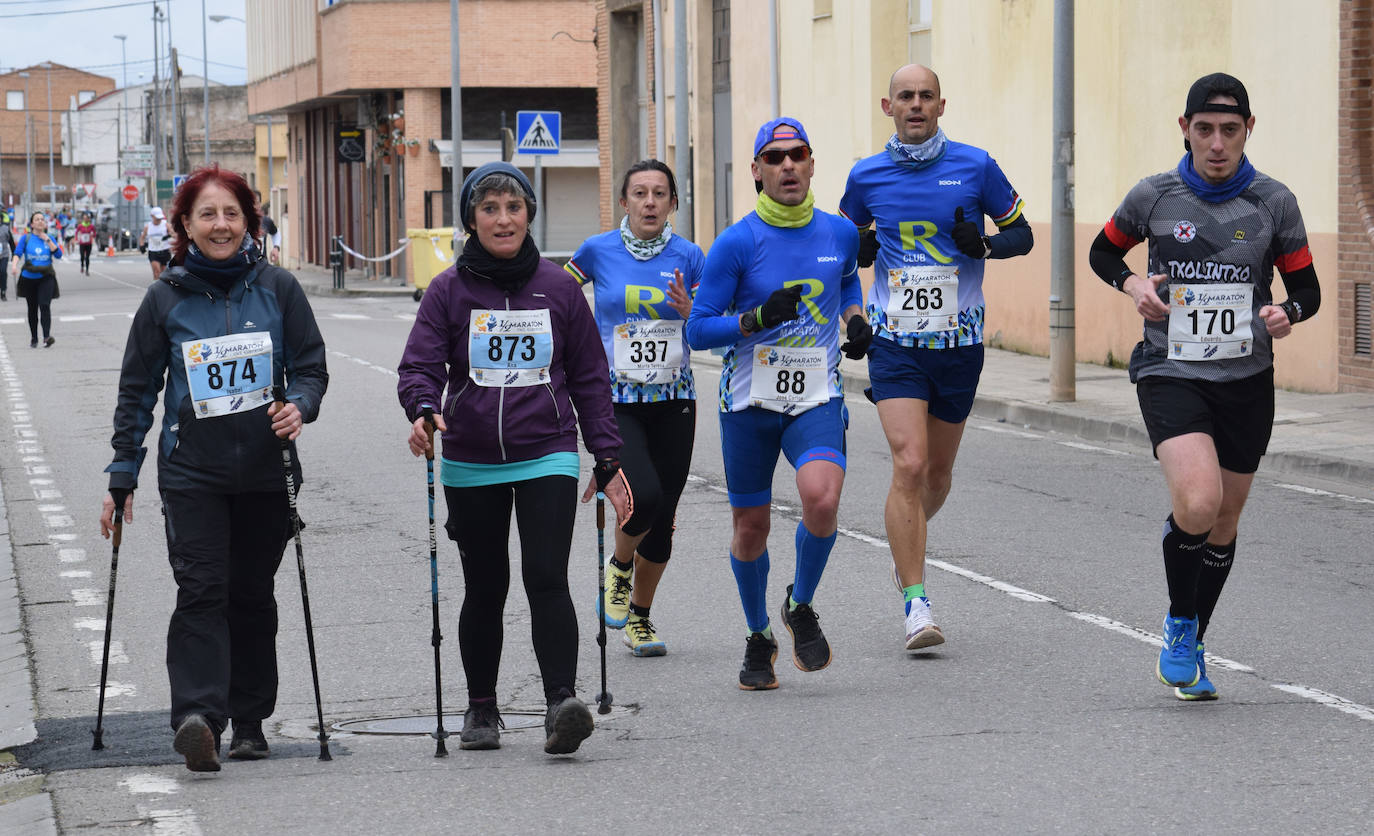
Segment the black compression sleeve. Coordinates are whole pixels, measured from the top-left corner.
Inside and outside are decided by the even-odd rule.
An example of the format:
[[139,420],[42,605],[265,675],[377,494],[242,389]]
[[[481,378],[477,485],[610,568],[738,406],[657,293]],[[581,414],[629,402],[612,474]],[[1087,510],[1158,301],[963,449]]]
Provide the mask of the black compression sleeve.
[[1312,318],[1320,307],[1320,286],[1313,264],[1281,276],[1287,293],[1287,300],[1279,305],[1288,315],[1291,324]]
[[1031,228],[1024,216],[1020,216],[1014,221],[1001,229],[999,233],[988,238],[988,244],[991,249],[987,258],[1008,258],[1028,253],[1033,247],[1033,236]]
[[1094,272],[1105,282],[1121,291],[1124,280],[1134,272],[1123,260],[1127,251],[1117,246],[1108,238],[1104,229],[1098,235],[1091,246],[1089,254],[1089,263]]

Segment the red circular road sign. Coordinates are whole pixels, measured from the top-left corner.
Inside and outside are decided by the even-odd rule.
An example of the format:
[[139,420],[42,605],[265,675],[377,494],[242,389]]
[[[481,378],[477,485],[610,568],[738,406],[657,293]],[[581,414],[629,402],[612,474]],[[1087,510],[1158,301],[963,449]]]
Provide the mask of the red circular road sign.
[[132,202],[137,200],[140,192],[139,188],[135,185],[130,184],[123,187],[121,194],[126,201]]

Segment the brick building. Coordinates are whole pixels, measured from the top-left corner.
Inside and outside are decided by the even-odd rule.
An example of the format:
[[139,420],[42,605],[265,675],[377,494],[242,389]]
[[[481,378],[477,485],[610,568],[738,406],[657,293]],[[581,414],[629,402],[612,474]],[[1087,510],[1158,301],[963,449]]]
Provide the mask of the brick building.
[[44,63],[0,74],[0,90],[4,90],[5,106],[0,112],[0,193],[6,206],[22,203],[27,180],[26,163],[26,117],[28,121],[28,141],[31,148],[34,203],[48,200],[40,187],[49,183],[49,159],[52,163],[51,181],[67,190],[56,193],[55,205],[66,205],[72,200],[71,185],[78,181],[73,170],[62,162],[63,135],[61,117],[69,108],[85,104],[115,89],[115,80],[51,62]]
[[[453,178],[451,164],[449,3],[445,0],[339,0],[325,7],[316,0],[248,0],[248,103],[250,115],[282,117],[288,126],[285,183],[274,178],[275,204],[287,230],[287,263],[327,264],[331,237],[340,234],[352,249],[373,257],[395,250],[410,229],[450,225]],[[467,0],[461,6],[462,160],[464,172],[500,156],[502,124],[513,128],[518,110],[559,110],[562,114],[563,153],[545,160],[540,213],[546,226],[545,252],[569,251],[598,230],[595,10],[594,0]],[[404,257],[376,264],[379,274],[415,278]],[[514,160],[531,176],[529,157]],[[349,267],[364,267],[350,258]]]
[[1338,205],[1345,209],[1338,214],[1337,245],[1337,297],[1332,309],[1340,319],[1337,327],[1339,388],[1343,391],[1374,391],[1374,347],[1371,343],[1371,289],[1374,285],[1374,101],[1370,100],[1374,85],[1374,0],[1355,0],[1340,3],[1339,38],[1339,154]]

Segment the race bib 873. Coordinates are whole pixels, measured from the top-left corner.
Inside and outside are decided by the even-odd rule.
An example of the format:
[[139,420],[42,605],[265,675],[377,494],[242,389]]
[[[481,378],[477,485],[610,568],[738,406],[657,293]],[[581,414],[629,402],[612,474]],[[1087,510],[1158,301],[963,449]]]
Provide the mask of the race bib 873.
[[549,309],[529,310],[472,310],[470,316],[469,341],[469,377],[480,386],[494,387],[511,386],[523,387],[544,384],[549,381],[553,354],[551,319]]

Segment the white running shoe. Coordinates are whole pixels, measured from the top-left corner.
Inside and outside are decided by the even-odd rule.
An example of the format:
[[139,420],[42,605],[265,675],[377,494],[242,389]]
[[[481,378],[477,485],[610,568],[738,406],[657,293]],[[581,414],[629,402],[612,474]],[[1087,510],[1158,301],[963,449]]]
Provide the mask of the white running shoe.
[[942,644],[945,640],[942,631],[933,621],[929,600],[925,598],[918,598],[910,601],[910,607],[905,619],[906,629],[906,650],[917,650]]

